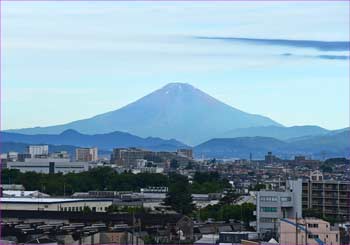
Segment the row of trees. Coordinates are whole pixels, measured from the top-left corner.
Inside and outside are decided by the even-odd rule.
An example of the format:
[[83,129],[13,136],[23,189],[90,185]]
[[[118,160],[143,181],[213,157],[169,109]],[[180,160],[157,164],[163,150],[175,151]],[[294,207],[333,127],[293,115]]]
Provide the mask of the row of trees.
[[[1,179],[4,184],[9,183],[23,184],[27,190],[40,190],[52,195],[70,195],[75,192],[85,192],[91,190],[97,190],[101,191],[105,190],[122,191],[137,191],[141,188],[152,186],[165,186],[174,188],[173,183],[180,179],[183,185],[188,185],[188,181],[186,177],[180,177],[174,173],[168,176],[162,174],[148,173],[133,174],[130,172],[118,173],[108,167],[99,167],[86,172],[78,173],[71,173],[64,175],[60,173],[52,174],[47,174],[31,172],[21,173],[17,170],[2,169],[1,174]],[[210,193],[222,191],[230,186],[227,180],[221,179],[218,173],[200,173],[198,172],[194,175],[193,184],[188,186],[191,193]]]
[[134,174],[127,172],[119,174],[109,167],[102,167],[100,168],[95,168],[89,171],[80,173],[72,173],[64,175],[60,173],[54,174],[46,174],[31,172],[21,173],[17,170],[2,169],[1,175],[2,183],[10,183],[23,184],[27,190],[40,190],[51,195],[70,195],[76,192],[86,192],[90,190],[97,190],[101,191],[105,190],[122,191],[137,191],[141,188],[151,186],[169,186],[169,180],[167,176],[160,174],[152,174],[148,173]]
[[205,172],[196,172],[193,179],[193,183],[191,187],[192,189],[192,193],[200,194],[207,193],[211,193],[222,192],[224,189],[232,187],[227,179],[222,179],[219,174],[218,172],[209,172],[211,173]]
[[251,221],[255,220],[254,211],[256,210],[256,206],[253,204],[249,203],[245,203],[241,205],[222,204],[212,205],[210,205],[202,209],[198,210],[198,216],[203,220],[213,219],[219,221],[229,221],[230,219],[243,221],[247,224]]

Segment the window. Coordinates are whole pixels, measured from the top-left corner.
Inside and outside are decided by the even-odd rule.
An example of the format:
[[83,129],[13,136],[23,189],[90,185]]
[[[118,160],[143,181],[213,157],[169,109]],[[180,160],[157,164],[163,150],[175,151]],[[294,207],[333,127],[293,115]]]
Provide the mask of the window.
[[314,224],[316,223],[312,224],[308,224],[308,228],[318,228],[319,227],[318,224]]
[[277,212],[277,207],[261,207],[260,210],[262,212]]
[[278,198],[274,196],[261,196],[260,199],[260,201],[265,202],[277,202]]
[[309,234],[308,237],[310,239],[315,239],[319,238],[319,236],[315,234]]
[[280,198],[281,202],[291,202],[291,197],[282,197]]
[[277,222],[277,218],[260,218],[260,222],[263,223],[276,223]]

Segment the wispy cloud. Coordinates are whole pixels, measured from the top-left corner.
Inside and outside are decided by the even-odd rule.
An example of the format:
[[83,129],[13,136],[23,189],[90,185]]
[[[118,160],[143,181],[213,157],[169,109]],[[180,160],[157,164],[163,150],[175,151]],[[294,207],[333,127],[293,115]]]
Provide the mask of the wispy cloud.
[[240,42],[257,45],[281,46],[301,48],[308,48],[315,49],[321,51],[345,51],[349,50],[350,42],[346,41],[326,41],[304,40],[300,40],[278,39],[264,39],[246,38],[226,37],[204,36],[196,36],[195,38],[199,39],[212,40],[218,40],[230,42]]
[[281,54],[281,56],[289,57],[293,57],[310,58],[320,59],[331,60],[349,60],[350,58],[350,56],[346,55],[298,55],[290,53],[283,53],[285,54]]

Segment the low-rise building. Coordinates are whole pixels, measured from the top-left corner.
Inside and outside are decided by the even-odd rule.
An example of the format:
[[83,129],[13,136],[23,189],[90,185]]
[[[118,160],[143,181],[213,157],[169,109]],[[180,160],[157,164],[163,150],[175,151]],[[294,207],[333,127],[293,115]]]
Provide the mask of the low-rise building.
[[44,198],[22,197],[0,197],[1,207],[2,210],[13,210],[36,211],[67,211],[80,212],[84,210],[87,206],[91,211],[96,212],[105,212],[108,207],[112,205],[112,199],[81,199],[59,198]]
[[23,173],[28,172],[47,173],[45,174],[64,173],[62,174],[71,173],[77,173],[87,171],[89,170],[89,162],[70,162],[69,160],[65,159],[28,159],[24,162],[7,162],[7,169],[17,169]]
[[2,197],[35,197],[37,198],[50,197],[50,195],[40,192],[36,190],[36,191],[12,190],[2,191]]
[[279,244],[292,245],[299,244],[297,245],[317,244],[322,245],[324,244],[335,245],[339,244],[340,236],[339,229],[331,226],[330,223],[320,219],[310,218],[304,219],[281,219],[279,225]]

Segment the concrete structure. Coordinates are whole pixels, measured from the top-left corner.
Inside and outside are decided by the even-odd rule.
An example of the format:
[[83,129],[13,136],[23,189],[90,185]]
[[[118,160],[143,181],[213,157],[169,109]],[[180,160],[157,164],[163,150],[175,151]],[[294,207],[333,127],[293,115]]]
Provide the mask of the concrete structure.
[[329,217],[337,219],[341,221],[346,221],[350,220],[350,181],[341,181],[325,180],[322,175],[319,171],[315,171],[310,175],[309,180],[304,180],[303,182],[302,203],[303,209],[312,209],[321,213],[325,217]]
[[119,166],[129,167],[133,167],[137,166],[138,162],[140,159],[144,159],[146,155],[152,155],[152,151],[145,150],[134,148],[115,148],[117,149],[113,149],[113,151],[111,155],[111,163],[115,164]]
[[37,157],[35,156],[48,155],[49,153],[48,145],[31,145],[27,147],[26,152],[27,153],[31,155],[33,159],[34,158]]
[[21,184],[1,184],[0,187],[3,191],[11,190],[24,191],[25,189],[25,187]]
[[270,164],[274,163],[275,162],[280,160],[280,159],[276,157],[276,156],[271,153],[273,152],[268,152],[267,156],[266,154],[265,157],[265,163]]
[[25,163],[34,164],[32,165],[39,163],[55,162],[56,163],[66,163],[70,162],[70,159],[66,158],[57,158],[47,157],[43,157],[41,158],[25,158],[24,161]]
[[37,198],[25,197],[21,198],[11,197],[0,197],[1,207],[2,210],[15,210],[38,211],[69,211],[82,212],[84,209],[84,207],[88,207],[94,212],[105,212],[108,207],[112,204],[112,199],[76,199],[54,198]]
[[242,244],[242,241],[253,240],[254,240],[258,239],[258,235],[256,232],[252,232],[245,231],[241,232],[220,232],[219,235],[219,239],[218,244],[221,245],[227,245],[238,244]]
[[98,159],[98,148],[94,147],[95,148],[77,148],[76,151],[76,161],[89,162],[93,161],[97,161]]
[[193,159],[193,150],[191,149],[178,149],[177,152],[177,154],[188,158],[189,159]]
[[27,159],[32,157],[31,154],[27,153],[26,153],[19,153],[18,156],[17,162],[18,161],[24,162],[26,158]]
[[27,172],[48,173],[64,173],[62,174],[71,173],[77,173],[87,171],[89,170],[89,162],[70,162],[66,159],[31,159],[31,161],[27,161],[23,162],[7,162],[7,169],[17,169],[23,173]]
[[294,181],[287,181],[286,190],[263,190],[257,192],[257,204],[256,208],[257,224],[257,230],[261,238],[266,237],[270,238],[276,236],[278,229],[278,225],[279,219],[284,218],[291,218],[296,217],[301,218],[302,216],[301,193],[302,195],[302,180],[298,180]]
[[8,152],[7,155],[7,160],[10,161],[17,161],[18,159],[18,152]]
[[65,159],[69,159],[70,156],[69,155],[67,151],[60,151],[58,152],[54,152],[50,154],[50,157],[57,159],[57,158],[62,159],[60,158]]
[[50,195],[37,191],[29,191],[11,190],[7,190],[2,192],[2,197],[35,197],[37,198],[50,197]]
[[286,245],[298,245],[317,244],[321,245],[325,244],[330,245],[335,245],[339,244],[340,236],[339,231],[340,230],[330,226],[330,223],[320,219],[309,218],[305,219],[281,219],[279,225],[279,243]]
[[[111,164],[115,164],[119,167],[123,167],[127,169],[131,169],[134,168],[139,167],[145,162],[141,160],[146,160],[150,162],[154,162],[158,166],[159,163],[165,163],[169,164],[172,160],[176,160],[180,166],[186,166],[191,159],[189,157],[182,154],[178,154],[178,152],[156,152],[135,148],[114,148],[111,157]],[[187,156],[192,154],[186,149]]]
[[168,191],[168,187],[164,186],[152,186],[154,187],[141,188],[140,191],[142,193],[167,193]]

